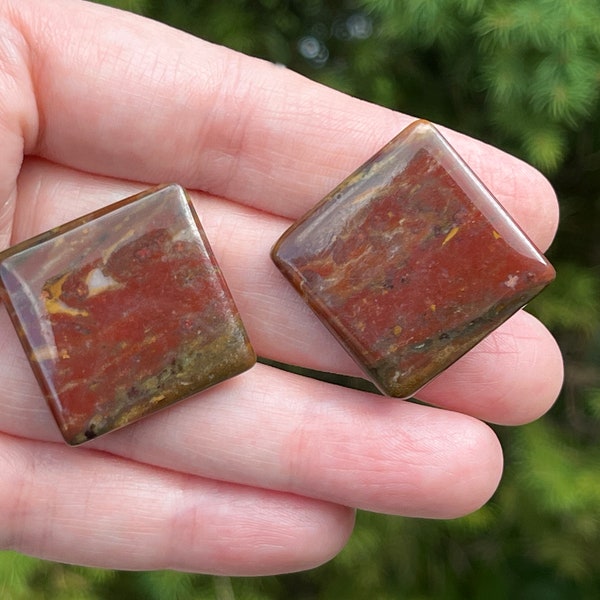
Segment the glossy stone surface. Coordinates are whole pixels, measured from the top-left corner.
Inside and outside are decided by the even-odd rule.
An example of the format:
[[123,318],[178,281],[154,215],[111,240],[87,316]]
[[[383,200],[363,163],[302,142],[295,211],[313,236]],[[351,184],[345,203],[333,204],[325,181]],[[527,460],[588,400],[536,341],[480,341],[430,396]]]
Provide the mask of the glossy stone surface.
[[235,306],[188,197],[182,188],[173,184],[134,196],[22,243],[0,254],[0,291],[42,389],[66,442],[78,444],[134,421],[248,369],[255,363],[255,356]]
[[397,397],[409,397],[476,344],[544,288],[554,277],[554,270],[431,123],[420,121],[412,124],[283,234],[272,251],[274,262],[383,393]]

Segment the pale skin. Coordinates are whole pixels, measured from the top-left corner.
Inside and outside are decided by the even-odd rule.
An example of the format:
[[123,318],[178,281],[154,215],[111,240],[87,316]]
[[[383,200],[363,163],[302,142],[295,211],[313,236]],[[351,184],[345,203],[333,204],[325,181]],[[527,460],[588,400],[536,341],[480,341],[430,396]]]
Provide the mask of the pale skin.
[[[161,413],[74,450],[63,444],[4,309],[0,306],[0,547],[49,559],[118,569],[176,569],[208,573],[260,575],[311,568],[339,553],[353,530],[355,508],[397,515],[452,519],[483,505],[499,485],[503,452],[488,422],[510,425],[526,424],[544,414],[556,399],[562,380],[562,362],[557,345],[542,323],[521,311],[418,394],[429,406],[385,398],[296,376],[263,365]],[[326,371],[359,374],[356,367],[269,261],[269,249],[283,230],[413,119],[357,100],[311,82],[289,71],[205,42],[144,19],[77,0],[1,0],[0,5],[0,248],[7,246],[160,182],[177,181],[192,191],[195,205],[259,355]],[[443,129],[453,145],[542,250],[552,241],[558,218],[556,197],[546,180],[529,166],[482,143]]]

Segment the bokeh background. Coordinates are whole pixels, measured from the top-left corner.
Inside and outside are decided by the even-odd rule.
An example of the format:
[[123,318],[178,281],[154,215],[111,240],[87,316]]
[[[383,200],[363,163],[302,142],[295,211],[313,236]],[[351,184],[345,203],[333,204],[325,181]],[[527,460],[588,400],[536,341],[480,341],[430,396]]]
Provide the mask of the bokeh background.
[[330,563],[306,573],[274,577],[240,579],[161,572],[133,573],[81,568],[42,561],[9,552],[0,553],[0,598],[12,600],[120,600],[373,599],[448,600],[469,598],[546,600],[600,598],[600,309],[600,145],[600,2],[593,0],[101,0],[105,4],[141,13],[215,42],[273,61],[347,93],[448,126],[513,152],[541,169],[554,184],[561,202],[562,222],[557,241],[548,255],[559,271],[557,281],[528,308],[550,326],[564,352],[567,379],[560,399],[550,413],[536,423],[520,428],[495,427],[506,451],[506,470],[499,490],[487,505],[470,516],[451,521],[429,521],[359,513],[355,532],[346,549]]

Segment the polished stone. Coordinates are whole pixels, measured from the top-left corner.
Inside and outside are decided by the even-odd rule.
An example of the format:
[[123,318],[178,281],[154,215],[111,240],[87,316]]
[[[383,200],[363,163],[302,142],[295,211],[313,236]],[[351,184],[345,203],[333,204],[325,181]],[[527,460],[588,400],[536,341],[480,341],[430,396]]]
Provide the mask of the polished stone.
[[52,230],[0,253],[0,291],[45,397],[68,444],[78,444],[125,425],[242,372],[254,365],[255,356],[236,308],[186,192],[175,184],[140,194]]
[[460,158],[432,124],[420,120],[407,128],[285,232],[272,250],[273,261],[382,392],[395,397],[409,397],[475,345],[543,289],[554,277],[554,269]]

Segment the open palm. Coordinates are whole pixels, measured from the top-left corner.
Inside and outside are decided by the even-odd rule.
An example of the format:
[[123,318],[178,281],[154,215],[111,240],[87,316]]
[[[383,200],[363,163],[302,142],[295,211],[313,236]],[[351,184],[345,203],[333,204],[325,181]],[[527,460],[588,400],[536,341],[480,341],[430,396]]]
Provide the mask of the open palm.
[[[264,574],[309,568],[339,552],[351,532],[354,508],[403,515],[448,518],[472,511],[488,499],[497,486],[502,468],[502,451],[492,430],[483,421],[518,425],[537,418],[552,405],[562,381],[562,363],[555,342],[539,322],[521,311],[418,394],[429,406],[385,398],[312,380],[259,364],[246,373],[138,423],[76,449],[64,446],[4,309],[0,309],[0,546],[55,560],[123,569],[169,568],[227,574]],[[148,20],[77,0],[5,0],[0,3],[0,249],[157,183],[175,181],[188,188],[259,356],[326,371],[358,374],[357,368],[271,264],[268,249],[289,225],[412,119],[324,88],[280,67],[202,41]],[[542,249],[550,243],[557,221],[556,198],[545,179],[525,164],[477,141],[446,131],[453,145]]]

